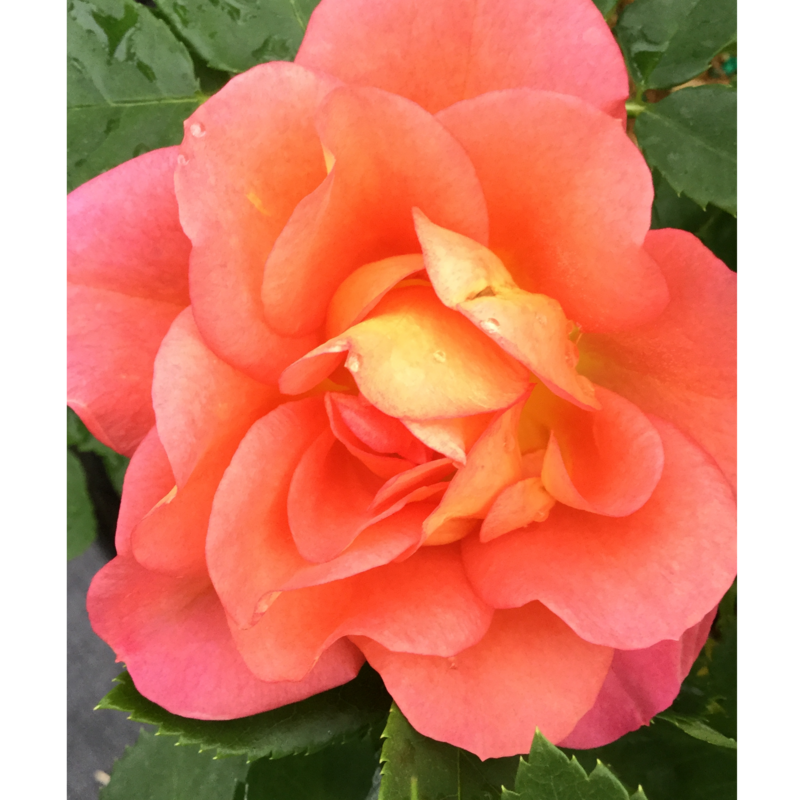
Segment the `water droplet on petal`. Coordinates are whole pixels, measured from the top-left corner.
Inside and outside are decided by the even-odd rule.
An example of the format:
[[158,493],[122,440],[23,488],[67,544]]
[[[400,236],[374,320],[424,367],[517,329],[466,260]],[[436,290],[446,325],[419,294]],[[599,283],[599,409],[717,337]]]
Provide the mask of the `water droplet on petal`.
[[345,366],[350,372],[354,374],[357,373],[361,365],[361,361],[360,357],[356,354],[351,352],[346,361]]
[[446,352],[439,350],[433,352],[433,357],[437,362],[441,363],[445,363],[447,359]]
[[190,129],[192,136],[199,138],[203,137],[206,133],[205,127],[201,123],[197,122],[191,124]]
[[498,320],[491,318],[489,318],[480,322],[480,326],[485,332],[490,333],[495,333],[499,330],[500,326]]
[[177,158],[177,162],[180,166],[184,166],[188,164],[188,158],[182,154],[179,154]]
[[547,324],[548,320],[547,316],[541,313],[537,313],[533,316],[536,323],[543,326]]

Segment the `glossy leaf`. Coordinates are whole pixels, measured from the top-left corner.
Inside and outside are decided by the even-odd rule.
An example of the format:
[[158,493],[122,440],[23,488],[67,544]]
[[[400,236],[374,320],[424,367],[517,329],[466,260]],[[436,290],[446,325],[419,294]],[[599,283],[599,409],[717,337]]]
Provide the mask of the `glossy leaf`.
[[97,523],[89,493],[83,468],[80,461],[75,454],[67,450],[67,559],[71,560],[84,552],[95,539],[97,534]]
[[613,773],[599,761],[589,776],[575,758],[570,759],[565,753],[549,742],[537,729],[527,760],[521,758],[514,791],[504,790],[501,800],[589,800],[629,800],[630,796],[637,800],[647,800],[641,785],[632,796]]
[[368,667],[364,667],[355,680],[302,701],[250,717],[224,721],[203,721],[174,715],[144,697],[137,691],[129,674],[125,670],[116,680],[118,684],[100,701],[98,708],[127,711],[130,719],[159,726],[159,733],[178,737],[178,743],[198,746],[201,751],[216,749],[219,755],[246,755],[250,761],[266,756],[275,758],[298,753],[311,753],[330,745],[360,737],[365,731],[381,728],[385,722],[391,701],[379,676]]
[[188,51],[175,37],[164,22],[156,18],[146,7],[131,0],[69,0],[67,7],[67,90],[68,190],[72,189],[100,173],[147,151],[181,142],[183,133],[182,122],[199,105],[198,84]]
[[500,798],[502,785],[512,786],[519,759],[514,757],[482,761],[473,754],[448,744],[430,739],[418,733],[405,718],[396,705],[393,705],[383,736],[385,740],[381,751],[382,775],[379,800],[489,800]]
[[214,759],[210,753],[201,753],[190,747],[176,747],[173,738],[155,735],[148,730],[141,730],[137,743],[126,748],[125,753],[115,763],[108,785],[102,788],[99,795],[100,800],[205,800],[227,800],[233,796],[237,781],[243,778],[248,768],[245,757],[222,759]]
[[245,782],[247,800],[364,800],[371,789],[378,764],[379,748],[375,737],[367,736],[336,745],[309,755],[299,755],[278,759],[263,758],[251,763]]
[[101,459],[111,482],[117,493],[121,494],[124,477],[130,459],[120,454],[98,441],[88,430],[74,411],[68,407],[67,412],[67,444],[82,452],[91,452],[97,454]]
[[636,84],[643,88],[670,88],[688,81],[706,70],[712,58],[736,40],[736,0],[638,0],[626,7],[620,15],[615,32],[626,59],[630,73]]
[[257,64],[274,60],[293,60],[304,34],[308,19],[320,0],[157,0],[157,6],[175,28],[213,68],[231,72],[242,72]]
[[685,194],[705,209],[709,202],[732,214],[736,215],[736,91],[716,84],[683,89],[656,103],[648,103],[636,120],[635,131],[639,143],[650,166],[657,169],[679,194]]

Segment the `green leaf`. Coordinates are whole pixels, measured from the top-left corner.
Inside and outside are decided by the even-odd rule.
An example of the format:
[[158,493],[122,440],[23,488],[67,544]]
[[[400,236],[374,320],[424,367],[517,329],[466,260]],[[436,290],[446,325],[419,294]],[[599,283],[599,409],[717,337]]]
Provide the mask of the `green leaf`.
[[679,228],[695,234],[716,256],[722,260],[733,270],[737,270],[737,219],[730,214],[711,204],[704,210],[692,200],[685,196],[678,195],[657,170],[653,170],[653,179],[655,194],[652,212],[651,228],[655,229],[666,228]]
[[[516,780],[515,791],[503,790],[502,800],[596,800],[629,800],[629,794],[621,782],[599,761],[589,776],[574,756],[571,760],[566,754],[547,740],[537,729],[527,761],[521,758]],[[631,796],[637,800],[647,800],[641,787]]]
[[242,72],[257,64],[274,60],[293,60],[304,34],[309,17],[320,0],[192,0],[157,0],[157,6],[175,28],[213,68],[230,72]]
[[179,744],[196,745],[203,751],[216,748],[218,755],[246,755],[250,761],[265,756],[275,758],[298,753],[311,753],[338,742],[343,742],[359,736],[368,730],[381,728],[385,722],[391,701],[378,674],[365,665],[355,680],[302,701],[249,717],[225,721],[203,721],[174,715],[144,697],[137,691],[129,674],[125,670],[115,679],[118,684],[100,702],[96,708],[114,709],[128,712],[130,719],[159,726],[159,733],[177,736]]
[[650,166],[658,170],[679,194],[685,194],[705,209],[709,202],[732,214],[736,215],[736,91],[722,86],[708,85],[684,89],[668,96],[658,103],[648,104],[636,120],[635,131],[639,143]]
[[593,0],[595,4],[602,14],[607,19],[617,6],[619,0]]
[[243,778],[247,770],[247,764],[244,757],[217,760],[207,753],[200,753],[187,747],[176,747],[174,740],[141,730],[137,744],[127,747],[122,757],[117,760],[112,770],[110,782],[100,790],[99,800],[211,800],[229,800],[232,796],[237,782]]
[[700,719],[676,714],[671,712],[664,712],[659,715],[660,718],[670,722],[694,738],[719,746],[737,749],[737,744],[735,740],[724,736],[712,728]]
[[130,459],[120,454],[98,441],[88,430],[74,411],[67,407],[67,444],[82,452],[92,452],[100,456],[110,480],[117,493],[121,494],[124,476],[128,466]]
[[88,490],[86,479],[82,465],[76,455],[67,449],[67,559],[71,560],[85,551],[97,536],[97,523]]
[[307,755],[299,755],[278,759],[263,758],[251,763],[246,780],[246,800],[363,800],[370,791],[378,764],[379,748],[376,739],[369,735]]
[[615,28],[615,33],[625,56],[631,76],[636,84],[642,88],[670,88],[688,81],[706,70],[713,58],[736,40],[736,0],[637,0],[624,9]]
[[381,753],[382,775],[379,800],[492,800],[499,799],[502,785],[512,785],[518,761],[515,757],[482,761],[475,755],[448,744],[430,739],[418,733],[405,718],[396,705],[393,704],[383,736],[385,740]]
[[199,105],[198,84],[188,51],[173,35],[166,24],[158,19],[145,7],[130,0],[69,0],[67,7],[67,92],[68,186],[70,190],[100,173],[147,151],[181,142],[183,133],[182,122]]

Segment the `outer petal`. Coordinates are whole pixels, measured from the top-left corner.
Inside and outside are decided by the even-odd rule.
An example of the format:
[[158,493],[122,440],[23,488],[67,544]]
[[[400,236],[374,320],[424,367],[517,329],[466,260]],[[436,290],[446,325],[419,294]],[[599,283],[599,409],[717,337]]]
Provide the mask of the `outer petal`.
[[698,446],[670,424],[652,417],[666,450],[663,477],[643,508],[627,517],[611,518],[556,505],[546,521],[481,545],[475,536],[462,544],[467,574],[481,596],[494,607],[517,607],[537,598],[586,640],[622,649],[644,649],[664,639],[679,639],[686,629],[698,623],[717,603],[735,576],[735,501],[729,485],[715,464]]
[[670,706],[679,692],[680,687],[705,643],[716,613],[716,607],[696,625],[685,632],[679,641],[663,641],[643,650],[616,650],[607,676],[594,705],[566,738],[557,743],[561,746],[581,749],[599,747],[616,740],[623,735],[648,723],[657,714]]
[[653,192],[651,175],[642,155],[616,121],[574,98],[529,90],[510,90],[490,94],[460,103],[437,115],[468,152],[480,178],[489,211],[491,236],[488,244],[523,290],[549,296],[559,302],[567,317],[588,330],[609,331],[625,329],[653,319],[666,307],[669,295],[658,266],[641,247],[649,227]]
[[488,235],[485,201],[473,167],[463,149],[436,119],[409,100],[374,89],[341,88],[331,93],[317,117],[323,143],[336,162],[324,183],[300,203],[275,244],[266,265],[262,294],[267,321],[274,329],[288,336],[311,332],[325,322],[327,306],[341,281],[360,266],[392,256],[418,252],[410,210],[416,205],[442,224],[484,243]]
[[625,334],[584,336],[581,342],[580,370],[594,381],[623,395],[647,412],[656,414],[672,422],[697,440],[715,459],[729,480],[735,485],[736,477],[736,276],[695,237],[685,231],[665,229],[650,232],[644,245],[659,264],[668,282],[671,299],[669,306],[656,321]]
[[420,550],[410,559],[376,568],[344,580],[280,594],[255,626],[246,631],[231,627],[237,646],[249,667],[261,678],[270,680],[301,679],[326,649],[345,635],[365,635],[396,651],[424,653],[451,656],[482,639],[490,624],[492,612],[474,593],[465,577],[458,549],[441,547]]
[[516,401],[529,387],[528,372],[459,314],[443,307],[429,287],[414,286],[396,289],[384,298],[369,318],[312,352],[288,368],[281,377],[280,386],[284,393],[297,394],[307,391],[328,375],[346,350],[351,350],[346,363],[366,399],[384,413],[394,417],[419,420],[468,416],[507,407]]
[[155,354],[174,317],[188,304],[188,275],[190,244],[179,224],[173,181],[178,148],[163,148],[133,159],[77,188],[68,197],[68,361],[68,401],[98,439],[129,456],[155,422],[150,394]]
[[434,657],[393,652],[374,641],[359,637],[354,639],[371,664],[381,675],[389,691],[414,728],[423,734],[469,750],[483,759],[508,756],[528,751],[537,726],[551,741],[562,739],[595,701],[613,657],[613,650],[588,643],[580,638],[565,624],[538,602],[519,609],[496,612],[488,632],[479,643],[451,658]]
[[125,662],[140,692],[172,713],[199,719],[228,719],[250,715],[291,703],[346,682],[355,677],[363,661],[361,654],[347,642],[338,642],[324,653],[312,671],[300,682],[266,683],[258,680],[248,669],[234,646],[222,608],[206,578],[176,579],[150,573],[130,559],[116,558],[96,575],[90,587],[87,602],[90,620],[94,629],[116,652],[118,659]]
[[450,0],[433,4],[418,0],[400,0],[390,3],[375,3],[368,0],[324,0],[312,15],[296,62],[326,71],[349,83],[373,85],[410,98],[434,113],[458,101],[493,90],[522,86],[548,89],[581,97],[604,111],[624,119],[624,102],[628,94],[628,83],[622,56],[600,13],[589,0],[553,4],[542,0]]
[[180,207],[181,221],[193,244],[191,264],[191,297],[197,324],[212,350],[233,365],[260,380],[275,382],[282,368],[318,343],[313,335],[294,340],[278,336],[266,323],[260,296],[265,261],[275,241],[300,200],[315,189],[326,177],[322,146],[314,126],[314,111],[337,81],[293,64],[274,62],[256,67],[232,79],[224,89],[205,102],[186,122],[187,134],[180,149],[184,162],[177,170],[175,184]]

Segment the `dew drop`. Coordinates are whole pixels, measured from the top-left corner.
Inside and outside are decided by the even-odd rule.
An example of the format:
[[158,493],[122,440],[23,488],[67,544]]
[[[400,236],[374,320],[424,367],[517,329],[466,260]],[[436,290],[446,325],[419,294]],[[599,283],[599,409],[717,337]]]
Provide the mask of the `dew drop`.
[[543,326],[547,324],[548,320],[547,316],[541,313],[537,313],[534,315],[534,319],[537,324]]
[[177,158],[177,163],[182,166],[186,166],[188,163],[188,158],[182,154],[179,154]]
[[351,353],[348,357],[345,364],[346,368],[352,373],[354,374],[358,372],[361,365],[361,360],[359,356],[355,353]]
[[500,327],[499,323],[496,319],[490,318],[480,322],[480,326],[485,332],[490,333],[496,333]]
[[447,359],[446,353],[442,350],[438,350],[433,352],[433,357],[437,362],[441,363],[445,363]]
[[200,123],[196,122],[196,123],[191,124],[190,129],[192,136],[199,138],[205,136],[206,132],[205,127]]

